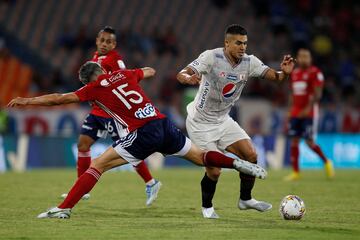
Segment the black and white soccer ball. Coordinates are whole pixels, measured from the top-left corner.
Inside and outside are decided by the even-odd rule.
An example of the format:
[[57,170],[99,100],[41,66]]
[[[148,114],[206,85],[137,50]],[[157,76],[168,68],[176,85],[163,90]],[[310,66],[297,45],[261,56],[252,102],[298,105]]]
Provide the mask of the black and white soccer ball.
[[304,215],[306,211],[305,204],[303,200],[298,196],[294,195],[288,195],[281,200],[279,211],[281,216],[286,220],[300,220]]

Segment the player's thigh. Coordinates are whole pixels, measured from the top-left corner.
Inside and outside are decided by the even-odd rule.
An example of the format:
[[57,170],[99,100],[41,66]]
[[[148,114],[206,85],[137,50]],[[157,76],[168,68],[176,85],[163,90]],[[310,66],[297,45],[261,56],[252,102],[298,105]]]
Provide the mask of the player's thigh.
[[92,161],[91,166],[102,172],[104,172],[118,166],[120,166],[128,163],[128,161],[127,161],[123,158],[115,151],[113,147],[109,147],[106,151]]
[[103,134],[105,129],[103,125],[97,116],[90,114],[88,114],[86,118],[85,118],[81,127],[80,134],[80,136],[78,140],[78,146],[79,150],[81,149],[85,151],[89,149],[94,142],[99,138],[101,134]]
[[[250,136],[246,133],[244,129],[239,126],[239,124],[229,117],[220,127],[221,129],[221,136],[219,142],[219,147],[221,151],[227,150],[228,147],[234,145],[232,146],[237,146],[236,142],[240,141],[240,145],[243,142],[249,142],[247,141],[242,141],[240,140],[249,140],[251,144]],[[243,151],[237,151],[236,155],[240,156],[238,157],[243,157]]]
[[193,143],[191,143],[191,146],[187,153],[184,155],[182,156],[186,159],[196,164],[196,165],[203,166],[203,159],[205,151],[200,149],[200,148]]
[[289,137],[294,138],[300,138],[304,136],[304,131],[303,119],[299,118],[290,118],[289,122],[288,135]]
[[241,139],[243,140],[239,140],[233,143],[226,148],[226,151],[230,152],[238,156],[244,160],[252,162],[256,162],[257,160],[257,155],[256,150],[252,143],[250,139]]
[[310,141],[313,139],[314,133],[314,123],[312,118],[304,118],[302,122],[302,137]]

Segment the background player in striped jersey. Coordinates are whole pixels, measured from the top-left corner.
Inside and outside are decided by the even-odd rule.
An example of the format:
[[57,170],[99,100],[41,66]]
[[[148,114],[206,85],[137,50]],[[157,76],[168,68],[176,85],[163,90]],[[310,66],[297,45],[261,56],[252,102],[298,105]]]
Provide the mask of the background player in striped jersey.
[[[89,168],[91,161],[90,147],[100,138],[105,138],[109,134],[115,142],[119,138],[115,133],[112,119],[108,114],[95,104],[92,104],[92,109],[84,121],[78,141],[78,149],[77,172],[78,178]],[[107,26],[100,31],[96,39],[96,45],[97,49],[91,61],[99,63],[106,72],[110,73],[121,69],[125,69],[125,65],[121,57],[115,49],[116,47],[116,36],[115,31],[111,26]],[[154,201],[161,186],[161,182],[153,178],[145,162],[143,161],[135,167],[136,171],[142,178],[146,185],[145,191],[147,199],[146,201],[146,205],[150,205]],[[91,195],[85,194],[82,199],[88,199]],[[64,199],[68,194],[62,194]]]
[[314,141],[314,125],[317,124],[314,118],[318,113],[318,105],[321,98],[324,81],[323,73],[316,66],[312,65],[312,57],[309,49],[302,48],[297,51],[297,62],[298,66],[292,73],[290,82],[291,92],[290,103],[291,101],[290,113],[289,128],[288,133],[291,138],[291,148],[290,152],[293,171],[289,176],[285,177],[285,180],[295,180],[299,179],[299,142],[301,138],[305,138],[307,145],[323,160],[327,176],[331,179],[334,175],[334,171],[331,160],[327,159],[320,147]]
[[[227,27],[225,32],[224,47],[205,51],[195,60],[186,67],[176,77],[181,83],[194,85],[201,84],[194,101],[187,106],[187,110],[188,114],[186,122],[186,126],[190,139],[197,145],[204,149],[225,152],[230,152],[241,158],[254,163],[257,163],[257,154],[249,136],[234,120],[230,118],[229,113],[232,107],[239,98],[244,87],[249,78],[259,77],[274,81],[280,82],[287,79],[294,66],[293,59],[288,55],[284,56],[283,60],[280,65],[281,71],[276,71],[263,64],[258,58],[253,55],[247,55],[246,50],[248,41],[247,32],[244,28],[236,24]],[[201,182],[202,198],[202,213],[204,218],[219,218],[213,207],[212,200],[216,189],[216,185],[222,169],[214,167],[206,167],[206,172]],[[266,211],[272,208],[272,204],[265,202],[256,200],[251,196],[251,192],[254,186],[255,178],[244,173],[240,173],[240,197],[238,205],[239,209],[243,210],[248,209],[255,209],[259,211]]]

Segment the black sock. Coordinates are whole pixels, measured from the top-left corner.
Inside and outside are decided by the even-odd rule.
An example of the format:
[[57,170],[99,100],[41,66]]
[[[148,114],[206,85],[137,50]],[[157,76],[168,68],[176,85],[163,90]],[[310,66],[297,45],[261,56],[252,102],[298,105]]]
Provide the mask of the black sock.
[[206,173],[205,174],[201,182],[202,200],[202,207],[207,208],[213,207],[212,206],[212,201],[216,188],[217,181],[214,181],[208,177]]
[[240,199],[243,200],[249,200],[252,198],[251,193],[252,190],[254,186],[255,182],[255,177],[251,176],[246,174],[240,173],[240,177],[241,181],[240,186]]

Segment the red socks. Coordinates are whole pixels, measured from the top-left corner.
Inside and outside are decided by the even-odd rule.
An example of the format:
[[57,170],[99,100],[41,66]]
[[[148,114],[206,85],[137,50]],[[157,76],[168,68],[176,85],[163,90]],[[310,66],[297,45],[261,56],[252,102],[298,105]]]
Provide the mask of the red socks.
[[147,183],[153,179],[153,178],[145,162],[146,161],[142,161],[136,166],[134,166],[135,169],[140,176],[141,176],[145,183]]
[[322,159],[324,163],[328,160],[327,159],[324,154],[320,147],[316,144],[314,144],[311,146],[310,147],[314,152],[318,154],[318,156]]
[[78,151],[77,169],[78,178],[88,169],[91,163],[91,157],[90,150],[84,152]]
[[227,156],[219,152],[215,151],[209,151],[204,154],[203,161],[204,165],[207,166],[223,168],[232,168],[233,170],[234,166],[233,165],[234,159]]
[[290,153],[291,161],[293,169],[295,172],[299,172],[299,146],[297,145],[293,146],[291,146]]
[[94,168],[89,168],[89,169],[85,171],[85,173],[80,176],[73,186],[65,199],[58,207],[63,209],[66,208],[73,208],[82,197],[85,194],[91,191],[91,190],[100,178],[101,174],[99,171]]

